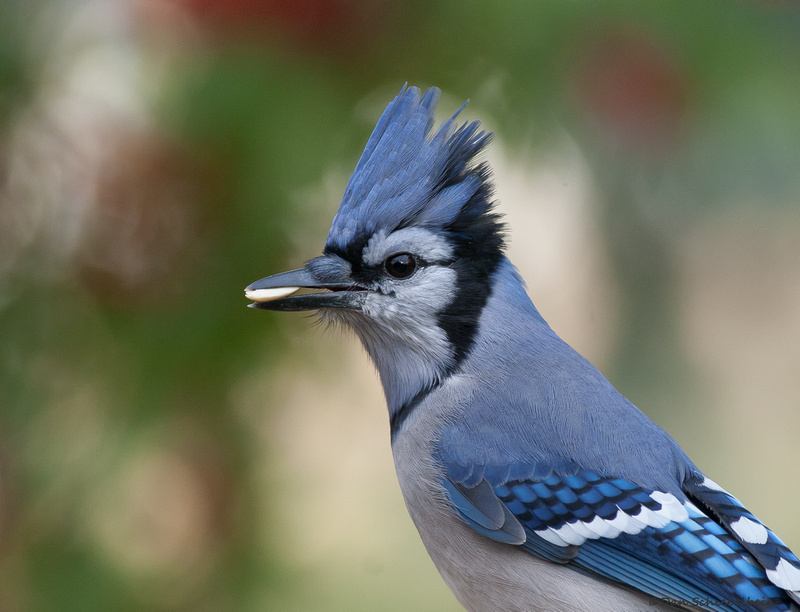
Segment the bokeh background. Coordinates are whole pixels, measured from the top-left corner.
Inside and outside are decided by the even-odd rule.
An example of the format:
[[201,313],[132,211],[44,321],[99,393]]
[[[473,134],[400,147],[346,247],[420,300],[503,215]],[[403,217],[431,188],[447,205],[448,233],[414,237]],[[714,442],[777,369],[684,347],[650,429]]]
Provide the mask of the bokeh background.
[[0,5],[0,607],[1,611],[459,611],[428,559],[404,508],[393,473],[385,407],[376,376],[353,338],[342,332],[325,333],[306,316],[249,311],[241,290],[253,280],[294,266],[319,253],[349,173],[383,107],[405,83],[443,88],[442,118],[471,98],[463,118],[480,118],[497,137],[486,157],[494,166],[500,207],[510,223],[510,251],[544,317],[643,410],[672,433],[702,469],[735,494],[798,551],[800,544],[800,398],[800,10],[794,2],[508,2],[325,0],[1,0]]

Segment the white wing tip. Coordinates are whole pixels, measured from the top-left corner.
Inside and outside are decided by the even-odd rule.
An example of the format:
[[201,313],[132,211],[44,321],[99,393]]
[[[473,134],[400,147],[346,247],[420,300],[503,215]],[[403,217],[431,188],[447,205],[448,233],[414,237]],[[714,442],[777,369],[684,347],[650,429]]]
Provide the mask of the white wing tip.
[[777,587],[788,591],[796,591],[800,590],[800,569],[790,563],[785,559],[780,559],[775,569],[766,571],[767,578]]
[[731,529],[746,543],[757,544],[765,544],[768,539],[768,532],[765,526],[743,516],[730,524]]
[[708,477],[704,476],[704,480],[702,481],[701,486],[708,489],[720,492],[727,493],[728,492],[715,482]]

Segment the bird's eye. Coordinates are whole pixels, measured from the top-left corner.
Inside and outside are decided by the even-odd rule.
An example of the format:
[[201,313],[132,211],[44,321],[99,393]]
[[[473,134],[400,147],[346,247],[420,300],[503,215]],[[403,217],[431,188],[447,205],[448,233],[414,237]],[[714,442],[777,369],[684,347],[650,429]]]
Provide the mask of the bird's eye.
[[401,253],[390,256],[384,261],[384,266],[388,274],[396,278],[406,278],[413,274],[417,266],[415,259],[411,254],[405,253]]

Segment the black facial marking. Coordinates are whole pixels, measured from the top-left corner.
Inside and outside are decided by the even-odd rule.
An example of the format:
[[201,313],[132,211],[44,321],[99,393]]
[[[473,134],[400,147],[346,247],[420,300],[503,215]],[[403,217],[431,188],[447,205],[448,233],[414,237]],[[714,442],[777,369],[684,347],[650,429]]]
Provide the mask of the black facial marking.
[[454,260],[450,267],[457,272],[455,297],[443,312],[439,313],[439,324],[455,349],[453,371],[468,354],[474,342],[481,313],[491,293],[491,278],[503,257],[503,225],[498,214],[492,212],[493,205],[491,201],[492,189],[489,179],[490,171],[486,163],[470,169],[461,156],[456,156],[450,171],[443,176],[442,189],[462,180],[469,175],[477,175],[481,180],[481,186],[462,208],[458,216],[445,230],[448,239],[454,247]]
[[[447,264],[457,273],[455,297],[438,316],[438,325],[443,329],[454,348],[454,362],[445,375],[452,374],[466,357],[473,346],[478,329],[478,322],[483,309],[491,294],[492,277],[503,257],[504,242],[503,233],[504,228],[499,215],[493,212],[492,191],[489,166],[485,164],[470,168],[469,161],[477,153],[474,147],[470,152],[462,152],[453,156],[452,163],[448,164],[436,192],[463,181],[469,176],[478,176],[481,181],[480,187],[463,207],[454,221],[444,228],[444,234],[454,249],[453,259]],[[390,430],[393,441],[408,417],[428,394],[442,383],[438,379],[422,389],[390,416]],[[481,147],[486,143],[485,138],[476,146]]]
[[[491,135],[481,131],[477,122],[463,125],[452,134],[444,146],[447,151],[445,159],[430,171],[435,178],[427,198],[432,202],[442,191],[467,181],[476,181],[478,186],[451,221],[442,227],[428,228],[444,237],[454,250],[451,261],[434,263],[448,266],[456,272],[455,292],[452,301],[437,315],[437,323],[453,347],[453,361],[446,372],[440,373],[443,378],[456,371],[472,349],[478,330],[480,316],[491,294],[493,276],[503,258],[504,241],[503,228],[499,215],[493,212],[491,173],[489,165],[476,163],[476,158],[489,142]],[[378,280],[387,279],[408,282],[401,277],[390,274],[386,261],[371,265],[364,264],[363,252],[372,235],[365,232],[351,239],[346,246],[326,245],[325,253],[335,254],[350,262],[352,280],[363,286],[376,286]],[[423,389],[391,415],[392,436],[398,431],[407,417],[439,381]],[[424,205],[409,206],[409,214],[397,223],[380,229],[388,233],[416,225],[420,212],[424,211]],[[416,268],[427,265],[410,249],[410,254],[416,257]],[[414,274],[409,274],[406,278],[411,281]],[[388,259],[399,254],[393,252]]]
[[397,433],[400,429],[407,418],[419,404],[428,394],[439,386],[439,381],[437,380],[430,385],[425,387],[402,405],[394,412],[390,416],[390,435],[393,442]]
[[332,254],[336,255],[349,262],[353,266],[360,263],[363,250],[369,241],[370,236],[362,235],[357,235],[350,240],[344,248],[338,246],[333,244],[326,244],[323,253],[325,255]]
[[367,286],[381,278],[384,272],[382,264],[372,265],[365,265],[363,261],[363,251],[366,247],[371,237],[369,236],[357,236],[347,244],[346,248],[341,248],[331,245],[327,245],[322,253],[336,255],[349,262],[351,266],[351,277],[353,281],[363,286]]

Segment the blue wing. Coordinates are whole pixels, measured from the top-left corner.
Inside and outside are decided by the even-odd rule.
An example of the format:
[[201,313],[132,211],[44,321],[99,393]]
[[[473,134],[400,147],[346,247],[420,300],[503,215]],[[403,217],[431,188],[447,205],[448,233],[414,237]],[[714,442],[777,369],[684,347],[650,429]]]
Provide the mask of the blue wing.
[[[447,476],[442,482],[456,511],[465,522],[481,534],[498,541],[521,546],[536,556],[567,565],[578,571],[640,591],[649,595],[704,610],[791,610],[800,581],[800,564],[787,547],[731,496],[701,477],[687,480],[688,497],[646,489],[624,479],[602,476],[588,470],[559,470],[526,469],[526,479],[496,478],[497,470],[472,469],[446,464]],[[485,475],[475,484],[475,471]],[[509,475],[516,470],[500,470]]]
[[800,560],[780,539],[741,504],[737,499],[711,480],[699,473],[685,481],[684,490],[692,501],[709,515],[715,518],[758,562],[765,570],[768,578],[773,584],[785,590],[794,601],[800,603]]

